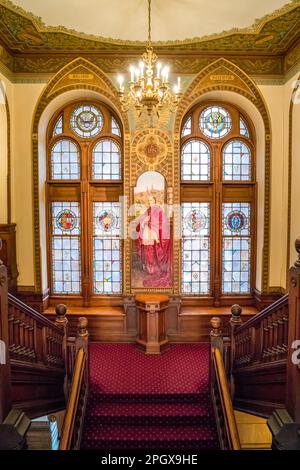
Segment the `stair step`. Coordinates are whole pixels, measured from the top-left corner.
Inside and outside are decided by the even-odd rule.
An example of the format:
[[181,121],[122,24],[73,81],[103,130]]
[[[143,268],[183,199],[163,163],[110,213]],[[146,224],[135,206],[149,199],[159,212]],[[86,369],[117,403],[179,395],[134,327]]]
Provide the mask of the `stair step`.
[[93,423],[98,424],[141,425],[174,425],[178,424],[195,425],[199,425],[208,420],[210,416],[207,407],[196,404],[179,403],[175,404],[163,403],[105,403],[97,403],[88,405],[86,422],[90,424]]
[[103,449],[107,450],[128,449],[140,450],[157,449],[190,450],[213,449],[219,448],[216,434],[213,426],[204,425],[200,427],[186,426],[122,426],[123,427],[95,424],[89,424],[85,426],[84,437],[81,445],[81,449]]
[[190,403],[201,404],[210,402],[210,395],[207,390],[202,392],[192,393],[175,393],[165,394],[150,393],[146,394],[142,393],[105,393],[92,389],[89,395],[89,401],[96,403],[105,403],[109,402],[122,403]]

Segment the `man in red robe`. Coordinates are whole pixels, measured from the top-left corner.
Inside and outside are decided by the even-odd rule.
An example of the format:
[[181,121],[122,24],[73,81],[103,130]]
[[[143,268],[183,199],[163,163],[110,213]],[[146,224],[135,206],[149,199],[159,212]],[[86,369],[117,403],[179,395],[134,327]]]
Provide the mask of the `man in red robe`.
[[149,196],[149,202],[150,206],[139,219],[136,229],[138,233],[136,244],[137,253],[141,260],[143,268],[148,274],[148,278],[144,280],[143,285],[146,287],[171,287],[171,250],[170,227],[168,218],[160,206],[156,204],[156,200],[154,196]]

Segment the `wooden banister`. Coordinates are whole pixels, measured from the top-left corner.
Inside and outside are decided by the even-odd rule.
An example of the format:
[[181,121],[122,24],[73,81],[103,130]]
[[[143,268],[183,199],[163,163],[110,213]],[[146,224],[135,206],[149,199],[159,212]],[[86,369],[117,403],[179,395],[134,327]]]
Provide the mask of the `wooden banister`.
[[77,336],[75,342],[75,351],[76,355],[74,368],[68,401],[63,424],[62,435],[59,448],[61,450],[77,450],[80,448],[80,444],[88,393],[88,383],[89,379],[88,370],[88,342],[87,319],[84,317],[80,317],[78,323]]
[[231,450],[240,450],[241,448],[237,427],[228,384],[224,365],[221,352],[218,347],[212,347],[211,353],[212,355],[211,382],[211,389],[212,399],[217,425],[220,444],[222,449]]

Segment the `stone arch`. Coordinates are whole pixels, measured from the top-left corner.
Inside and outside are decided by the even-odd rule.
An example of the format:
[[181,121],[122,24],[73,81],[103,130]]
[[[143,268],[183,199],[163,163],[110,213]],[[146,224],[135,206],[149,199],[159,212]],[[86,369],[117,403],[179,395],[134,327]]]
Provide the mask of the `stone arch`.
[[174,183],[174,203],[178,204],[180,200],[176,200],[175,193],[179,199],[180,175],[180,131],[183,119],[191,108],[206,96],[211,98],[215,92],[229,92],[243,97],[255,107],[262,119],[264,128],[264,153],[265,157],[264,166],[264,212],[263,243],[262,274],[261,290],[266,294],[269,290],[269,277],[270,251],[269,247],[270,231],[271,168],[271,127],[269,113],[263,97],[256,85],[244,71],[234,64],[224,58],[220,58],[201,70],[188,87],[180,102],[175,117],[174,126],[174,170],[176,177]]
[[93,96],[101,99],[113,109],[119,117],[123,127],[124,143],[123,149],[124,155],[124,187],[129,184],[129,167],[126,163],[129,159],[130,140],[129,137],[129,124],[127,116],[121,109],[117,91],[113,84],[103,72],[97,66],[83,58],[79,57],[68,64],[59,71],[50,81],[42,93],[39,99],[33,116],[32,133],[32,154],[33,176],[33,197],[34,237],[34,253],[35,287],[36,291],[42,291],[42,276],[41,253],[40,247],[41,243],[40,202],[39,152],[41,141],[41,137],[42,131],[45,126],[41,126],[41,119],[48,108],[56,101],[62,100],[64,96],[69,96],[84,92],[84,97],[89,96]]

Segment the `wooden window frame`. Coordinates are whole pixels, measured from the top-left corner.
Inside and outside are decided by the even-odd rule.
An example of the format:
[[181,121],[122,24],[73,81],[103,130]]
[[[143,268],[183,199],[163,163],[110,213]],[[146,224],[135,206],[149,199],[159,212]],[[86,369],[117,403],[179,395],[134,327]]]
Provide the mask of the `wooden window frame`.
[[[50,302],[64,301],[73,305],[83,306],[106,305],[108,297],[112,297],[117,302],[122,295],[124,279],[122,275],[122,291],[118,294],[95,294],[93,288],[93,218],[92,203],[97,201],[106,202],[118,202],[123,193],[123,130],[120,121],[113,111],[105,103],[95,100],[87,100],[83,99],[70,102],[55,113],[49,122],[46,135],[47,143],[47,168],[46,191],[46,221],[48,233],[47,239],[48,273],[48,281],[50,292]],[[79,202],[80,207],[81,231],[80,239],[81,253],[81,294],[54,294],[53,290],[51,245],[52,241],[51,203],[56,201]],[[52,180],[51,175],[51,150],[56,141],[67,139],[72,141],[78,146],[80,155],[80,180]],[[98,141],[109,139],[117,143],[120,149],[120,170],[121,180],[103,179],[92,179],[92,152]],[[70,123],[71,114],[76,107],[85,104],[93,105],[99,108],[103,116],[103,126],[101,131],[95,136],[91,138],[81,137],[72,131]],[[63,118],[63,133],[53,136],[55,125],[61,114]],[[111,120],[112,116],[118,124],[121,132],[121,137],[111,132]],[[123,266],[124,249],[122,239],[120,239],[121,245],[121,258]]]
[[[210,213],[211,217],[210,226],[210,244],[211,248],[210,257],[210,281],[211,291],[209,295],[188,295],[182,292],[182,298],[189,303],[198,301],[208,305],[212,303],[216,306],[238,301],[247,302],[252,298],[255,285],[256,259],[256,248],[257,238],[256,234],[257,202],[256,163],[256,144],[255,129],[247,114],[236,106],[221,100],[216,101],[212,100],[195,105],[187,114],[183,120],[183,127],[188,117],[192,117],[192,129],[189,135],[181,136],[180,155],[180,163],[182,158],[182,149],[189,140],[200,139],[209,146],[211,153],[211,176],[210,181],[190,181],[181,179],[181,202],[210,202]],[[250,202],[251,206],[250,235],[251,240],[250,285],[250,294],[222,294],[222,204],[226,202]],[[247,144],[251,152],[251,181],[239,181],[223,180],[222,165],[224,148],[232,140],[240,140]],[[200,113],[209,106],[217,106],[222,107],[229,111],[232,121],[232,126],[227,135],[221,138],[211,139],[202,132],[199,125]],[[248,128],[250,136],[248,138],[240,134],[240,118],[241,116]]]

